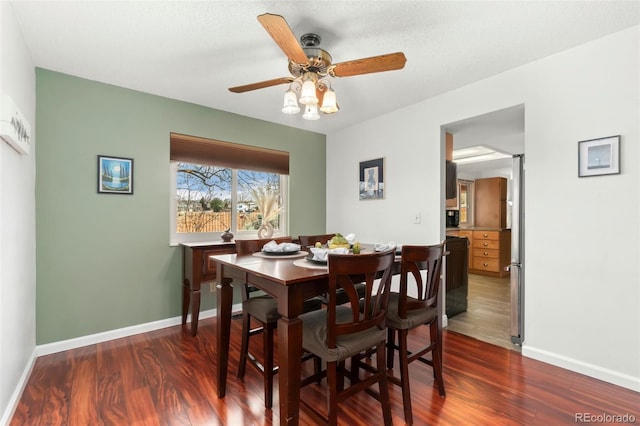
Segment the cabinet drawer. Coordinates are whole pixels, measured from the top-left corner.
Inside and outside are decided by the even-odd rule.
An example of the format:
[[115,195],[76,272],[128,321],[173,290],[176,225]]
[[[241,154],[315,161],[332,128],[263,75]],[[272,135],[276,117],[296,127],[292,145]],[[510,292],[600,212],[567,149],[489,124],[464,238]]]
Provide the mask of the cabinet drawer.
[[215,279],[216,273],[216,261],[210,258],[211,255],[230,254],[235,253],[235,247],[227,248],[229,247],[220,247],[222,248],[211,249],[207,249],[203,251],[203,268],[202,275],[208,279]]
[[501,272],[499,263],[499,259],[479,258],[474,256],[473,261],[473,269],[486,271],[497,272]]
[[480,249],[476,248],[474,249],[473,250],[473,256],[476,258],[480,258],[499,259],[499,250],[495,249]]
[[500,232],[498,231],[474,231],[473,234],[474,239],[494,240],[497,241],[499,240],[499,236]]
[[499,241],[491,240],[479,240],[474,238],[473,242],[473,246],[474,250],[477,249],[484,249],[499,250],[500,246]]

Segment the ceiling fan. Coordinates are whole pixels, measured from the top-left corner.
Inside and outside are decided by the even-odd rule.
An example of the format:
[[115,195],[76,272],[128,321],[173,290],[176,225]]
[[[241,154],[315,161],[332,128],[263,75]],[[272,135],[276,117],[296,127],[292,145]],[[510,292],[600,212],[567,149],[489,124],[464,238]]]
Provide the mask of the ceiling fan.
[[[319,46],[321,38],[316,34],[310,33],[302,35],[299,43],[283,16],[266,13],[258,16],[258,20],[289,59],[288,69],[292,76],[280,78],[229,88],[230,92],[241,93],[283,84],[290,84],[289,88],[285,94],[283,113],[294,114],[300,111],[298,102],[305,105],[304,119],[314,120],[319,118],[318,109],[326,114],[337,112],[339,108],[336,101],[336,97],[331,85],[330,78],[339,77],[344,77],[402,69],[407,61],[404,53],[399,52],[333,64],[331,55]],[[296,99],[296,92],[300,92],[300,99]]]

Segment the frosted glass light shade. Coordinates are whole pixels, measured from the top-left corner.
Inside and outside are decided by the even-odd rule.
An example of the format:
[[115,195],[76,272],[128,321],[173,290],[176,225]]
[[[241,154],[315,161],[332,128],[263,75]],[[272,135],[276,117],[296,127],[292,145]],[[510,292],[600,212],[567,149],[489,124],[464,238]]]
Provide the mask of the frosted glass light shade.
[[316,89],[315,84],[312,80],[308,80],[303,83],[301,91],[299,102],[305,105],[313,104],[317,104],[318,100],[316,96]]
[[307,104],[305,107],[305,111],[303,115],[303,118],[307,120],[318,120],[320,117],[318,111],[317,103],[315,104]]
[[337,106],[336,95],[333,90],[329,89],[324,95],[322,105],[320,109],[321,112],[328,114],[337,112],[339,110]]
[[285,92],[284,100],[284,104],[282,110],[283,113],[288,114],[296,114],[301,111],[297,101],[295,92],[290,89]]

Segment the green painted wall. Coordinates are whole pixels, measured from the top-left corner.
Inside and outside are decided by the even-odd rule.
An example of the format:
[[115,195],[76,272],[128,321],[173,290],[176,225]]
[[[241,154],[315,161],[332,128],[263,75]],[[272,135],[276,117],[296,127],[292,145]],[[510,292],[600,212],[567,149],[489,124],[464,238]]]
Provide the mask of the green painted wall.
[[[179,316],[181,303],[180,287],[182,267],[181,248],[169,246],[169,133],[174,132],[290,151],[290,235],[325,230],[325,136],[196,105],[134,91],[37,68],[36,73],[36,160],[37,344],[44,344]],[[134,158],[134,195],[97,194],[97,154]],[[204,291],[201,310],[214,308],[214,294]]]

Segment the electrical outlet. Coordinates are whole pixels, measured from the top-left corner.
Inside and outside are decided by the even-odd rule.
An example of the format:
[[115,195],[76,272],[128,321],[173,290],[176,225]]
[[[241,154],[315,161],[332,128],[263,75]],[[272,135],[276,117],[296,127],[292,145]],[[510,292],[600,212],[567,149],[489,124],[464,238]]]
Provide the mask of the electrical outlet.
[[211,293],[215,293],[216,289],[216,282],[214,281],[210,281],[209,283],[210,291]]
[[414,215],[413,222],[415,224],[420,224],[421,222],[421,216],[420,212],[416,212]]

